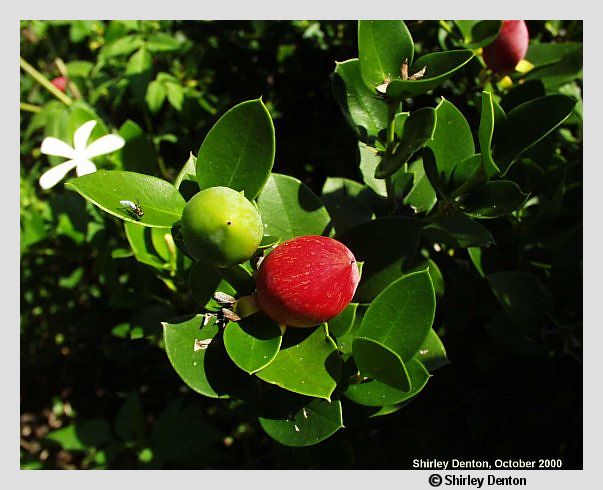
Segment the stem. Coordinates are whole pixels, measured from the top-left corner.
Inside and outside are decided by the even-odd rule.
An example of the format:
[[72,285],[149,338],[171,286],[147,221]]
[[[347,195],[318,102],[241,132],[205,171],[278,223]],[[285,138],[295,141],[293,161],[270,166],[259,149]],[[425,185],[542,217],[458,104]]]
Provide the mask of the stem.
[[56,58],[55,63],[58,69],[61,74],[67,81],[69,87],[72,93],[76,99],[82,99],[82,95],[77,86],[68,76],[68,74],[66,66],[61,58]]
[[39,112],[43,109],[39,106],[35,105],[21,102],[20,105],[20,109],[24,111],[35,113]]
[[66,105],[68,106],[72,104],[72,99],[62,92],[55,87],[49,80],[21,57],[20,58],[20,67],[33,78],[45,88],[53,95]]

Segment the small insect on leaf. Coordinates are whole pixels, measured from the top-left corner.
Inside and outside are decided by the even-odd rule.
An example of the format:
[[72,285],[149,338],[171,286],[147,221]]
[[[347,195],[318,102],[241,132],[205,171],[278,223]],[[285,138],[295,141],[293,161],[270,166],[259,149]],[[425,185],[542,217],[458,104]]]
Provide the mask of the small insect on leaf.
[[140,205],[129,200],[120,200],[120,203],[128,213],[130,216],[137,220],[139,220],[144,216],[144,212]]

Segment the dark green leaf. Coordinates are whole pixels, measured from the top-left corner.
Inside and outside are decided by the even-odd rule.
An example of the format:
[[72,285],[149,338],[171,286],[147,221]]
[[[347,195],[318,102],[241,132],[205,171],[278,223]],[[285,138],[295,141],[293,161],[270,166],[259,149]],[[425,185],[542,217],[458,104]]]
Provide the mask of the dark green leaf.
[[410,172],[414,174],[412,187],[404,199],[404,204],[412,207],[415,211],[429,213],[437,201],[436,193],[428,178],[425,173],[422,159],[419,159],[410,164],[409,168]]
[[482,263],[482,252],[481,248],[477,247],[468,247],[467,251],[474,266],[482,278],[486,276],[483,270]]
[[[124,220],[150,227],[170,227],[180,221],[181,216],[185,203],[184,199],[175,187],[166,181],[152,176],[132,172],[100,170],[94,173],[82,176],[65,184],[77,192],[89,201],[105,211]],[[139,219],[135,219],[119,201],[128,200],[139,204],[145,214]]]
[[458,189],[463,184],[472,179],[477,177],[478,172],[481,172],[482,166],[482,155],[478,153],[467,158],[460,162],[453,170],[450,179],[450,185],[451,189]]
[[491,147],[494,132],[495,118],[492,96],[491,93],[484,91],[482,94],[482,101],[481,114],[478,134],[480,147],[482,158],[482,163],[486,176],[491,177],[497,175],[500,171],[492,157]]
[[335,97],[341,108],[348,122],[357,133],[361,141],[368,142],[370,138],[376,137],[380,131],[387,127],[387,105],[377,97],[376,93],[368,88],[361,78],[359,59],[351,59],[337,64],[332,79],[332,86]]
[[304,329],[289,328],[285,334],[280,352],[270,364],[255,374],[262,380],[299,394],[330,400],[340,375],[341,369],[341,361],[333,341],[328,337],[324,326],[320,326],[309,332]]
[[223,439],[224,435],[214,426],[204,421],[204,412],[199,405],[192,404],[183,406],[183,398],[176,398],[157,418],[150,439],[154,459],[162,463],[180,465],[190,468],[198,464],[199,455],[203,454],[207,455],[212,445]]
[[137,261],[161,269],[165,268],[166,263],[169,259],[169,250],[163,236],[170,233],[170,228],[151,228],[142,226],[125,221],[124,226],[127,238],[131,248]]
[[294,177],[272,173],[257,201],[265,228],[265,233],[286,240],[296,236],[311,235],[322,235],[331,221],[328,212],[318,197],[313,193],[311,189]]
[[98,448],[106,445],[114,441],[109,422],[102,419],[92,419],[79,422],[53,431],[48,434],[44,439],[54,441],[60,444],[62,448],[68,451],[84,451],[90,448]]
[[343,427],[341,403],[337,398],[330,401],[297,395],[283,390],[273,389],[264,396],[259,416],[260,424],[267,434],[278,442],[286,446],[300,447],[314,445],[326,439]]
[[369,305],[365,304],[356,304],[356,313],[352,324],[343,334],[339,334],[336,338],[338,349],[346,356],[352,353],[353,340],[356,338],[356,334],[360,327],[365,313]]
[[132,441],[143,441],[145,436],[145,414],[138,394],[135,390],[128,394],[117,415],[115,423],[115,432],[118,437],[127,442]]
[[499,33],[502,26],[502,21],[498,20],[472,20],[468,21],[455,21],[464,36],[463,46],[470,49],[475,49],[489,45],[495,40]]
[[430,330],[425,340],[414,357],[430,372],[432,372],[450,363],[449,361],[443,344],[439,337],[433,329]]
[[273,165],[275,153],[275,142],[274,127],[269,113],[261,99],[243,102],[233,107],[220,118],[205,137],[198,154],[196,175],[201,189],[217,186],[229,187],[239,191],[243,190],[248,199],[254,199],[260,192],[268,179]]
[[507,112],[520,105],[531,100],[542,97],[546,95],[545,89],[543,83],[539,80],[530,80],[523,83],[515,85],[512,89],[503,96],[500,102],[500,106]]
[[149,52],[142,46],[138,51],[131,56],[126,67],[126,75],[129,80],[135,96],[141,99],[143,98],[147,90],[147,86],[151,80],[152,58]]
[[433,151],[439,179],[446,185],[454,168],[461,162],[475,153],[475,148],[471,129],[467,121],[461,112],[449,101],[443,99],[436,108],[436,127],[433,135],[433,139],[426,145]]
[[383,159],[377,167],[375,173],[375,177],[382,179],[390,176],[400,169],[410,158],[413,154],[426,144],[432,137],[434,133],[436,122],[436,113],[434,109],[430,108],[423,108],[411,113],[409,117],[405,119],[400,139],[392,156]]
[[527,358],[544,357],[551,348],[545,343],[532,331],[527,330],[521,326],[513,322],[504,312],[500,311],[495,315],[485,327],[486,332],[501,345],[516,355]]
[[[379,342],[366,338],[360,337],[356,337],[353,342],[353,358],[361,376],[371,378],[403,392],[407,392],[411,390],[411,382],[403,361],[398,354]],[[360,334],[363,332],[361,326]]]
[[349,179],[328,177],[323,186],[321,197],[332,220],[336,233],[340,234],[355,226],[371,220],[374,216],[372,209],[366,203],[367,200],[362,197],[362,193],[365,188],[363,185]]
[[361,326],[356,335],[377,341],[392,350],[405,362],[414,356],[424,341],[432,325],[435,312],[435,294],[428,271],[423,271],[406,275],[392,283],[375,298],[364,315]]
[[423,231],[425,235],[431,240],[437,242],[441,242],[453,247],[465,248],[470,247],[479,247],[494,243],[494,238],[487,228],[468,217],[462,214],[442,217],[426,226]]
[[240,393],[241,389],[249,388],[245,385],[250,382],[249,376],[237,368],[232,362],[225,351],[222,341],[220,327],[216,324],[216,320],[212,317],[203,327],[204,315],[199,314],[192,317],[188,317],[163,323],[165,348],[169,360],[177,373],[190,388],[203,395],[214,398],[229,398],[231,394]]
[[505,312],[515,323],[528,326],[532,329],[537,329],[539,322],[543,320],[545,313],[550,309],[552,302],[549,291],[544,287],[537,277],[529,273],[518,271],[506,271],[490,274],[486,277],[494,294]]
[[359,20],[358,25],[358,48],[360,69],[364,83],[373,89],[382,84],[387,80],[392,80],[401,77],[401,67],[405,59],[411,65],[414,52],[414,44],[405,22],[398,20]]
[[328,321],[328,326],[329,334],[338,337],[345,335],[353,326],[356,316],[356,311],[358,307],[358,303],[350,303],[340,314]]
[[450,50],[452,51],[437,52],[428,54],[421,57],[413,64],[409,71],[409,76],[421,71],[425,66],[426,70],[422,78],[415,80],[406,80],[396,79],[391,81],[387,86],[386,92],[388,97],[397,100],[411,97],[415,97],[431,90],[439,86],[472,59],[474,55],[471,50]]
[[124,170],[142,173],[154,173],[157,167],[157,159],[154,147],[152,142],[138,124],[131,120],[126,120],[119,130],[119,135],[124,138],[125,144],[120,151],[116,154],[121,166]]
[[407,218],[389,216],[377,219],[357,226],[337,238],[351,249],[358,261],[364,262],[362,276],[355,295],[356,301],[363,302],[370,302],[390,284],[403,275],[403,269],[412,259],[418,247],[420,234],[420,225],[418,221]]
[[184,182],[193,182],[197,183],[196,174],[196,158],[191,152],[187,161],[181,169],[176,178],[174,184],[176,188],[180,189]]
[[233,362],[241,369],[251,374],[255,373],[270,364],[276,356],[281,345],[282,335],[280,327],[266,316],[261,314],[255,314],[236,322],[229,322],[225,328],[223,337],[226,350]]
[[350,384],[344,392],[345,397],[354,402],[361,405],[378,407],[380,406],[397,404],[412,398],[420,392],[424,387],[429,379],[430,375],[423,365],[415,359],[411,359],[405,364],[412,387],[410,391],[402,391],[380,382],[376,380],[369,380],[355,384]]
[[485,183],[484,185],[472,190],[468,196],[462,202],[463,210],[469,215],[476,218],[495,218],[506,215],[522,207],[528,198],[528,194],[524,194],[519,187],[514,182],[507,180],[498,180]]
[[571,113],[576,103],[573,98],[559,94],[555,94],[528,101],[516,107],[507,114],[508,130],[494,148],[494,157],[504,175],[510,167],[524,152],[558,127]]

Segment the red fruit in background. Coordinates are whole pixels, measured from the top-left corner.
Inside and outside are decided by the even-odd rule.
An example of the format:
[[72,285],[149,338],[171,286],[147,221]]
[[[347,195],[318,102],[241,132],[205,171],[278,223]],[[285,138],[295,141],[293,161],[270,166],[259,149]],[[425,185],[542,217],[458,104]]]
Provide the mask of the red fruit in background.
[[67,78],[62,76],[53,79],[51,82],[57,89],[64,93],[66,91],[67,83]]
[[485,62],[488,67],[495,72],[506,72],[513,71],[518,62],[523,59],[528,49],[529,39],[529,35],[526,23],[522,20],[505,20],[498,36],[494,42],[483,48],[483,57]]
[[256,275],[256,299],[263,312],[278,323],[294,327],[311,327],[331,319],[343,311],[353,298],[360,276],[355,257],[347,247],[334,239],[322,236],[302,236],[286,241],[275,248],[261,263]]

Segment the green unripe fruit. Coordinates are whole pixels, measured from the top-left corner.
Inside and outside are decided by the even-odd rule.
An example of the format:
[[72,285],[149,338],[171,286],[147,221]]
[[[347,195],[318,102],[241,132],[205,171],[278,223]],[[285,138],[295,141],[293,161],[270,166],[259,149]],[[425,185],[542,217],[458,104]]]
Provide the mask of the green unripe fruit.
[[184,243],[189,253],[199,260],[218,267],[229,267],[243,262],[251,258],[256,251],[263,237],[263,227],[260,215],[252,203],[245,198],[243,194],[226,187],[212,187],[195,194],[184,208],[181,221]]

